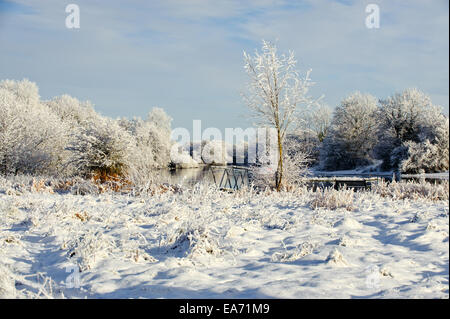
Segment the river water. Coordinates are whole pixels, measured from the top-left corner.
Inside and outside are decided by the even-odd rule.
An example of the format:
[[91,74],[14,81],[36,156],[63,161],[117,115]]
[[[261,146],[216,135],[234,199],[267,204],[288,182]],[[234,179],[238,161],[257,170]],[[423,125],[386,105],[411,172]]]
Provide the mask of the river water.
[[248,176],[244,169],[233,169],[232,166],[201,166],[197,168],[171,169],[162,170],[158,171],[159,178],[170,184],[176,184],[180,185],[191,186],[199,182],[206,183],[226,188],[234,188],[237,180],[238,188],[244,180],[244,184],[248,185]]

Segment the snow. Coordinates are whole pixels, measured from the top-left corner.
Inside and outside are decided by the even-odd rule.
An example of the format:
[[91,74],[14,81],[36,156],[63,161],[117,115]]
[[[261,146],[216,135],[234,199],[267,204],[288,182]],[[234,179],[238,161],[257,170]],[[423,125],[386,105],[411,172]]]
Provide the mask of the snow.
[[[326,177],[343,177],[351,179],[363,179],[369,177],[391,177],[394,173],[393,171],[379,172],[369,172],[364,169],[345,170],[335,171],[322,171],[310,169],[311,176]],[[449,172],[447,171],[445,172],[433,173],[411,174],[401,174],[401,178],[423,178],[441,180],[449,180]]]
[[449,180],[449,172],[447,171],[448,172],[434,173],[415,174],[402,174],[402,177],[405,178],[412,178],[410,177],[419,178],[421,177],[426,178],[431,178],[436,179]]
[[[311,209],[314,193],[252,192],[225,193],[199,185],[194,189],[175,194],[168,192],[153,195],[131,196],[124,194],[79,195],[38,192],[9,193],[0,189],[0,297],[13,298],[308,298],[448,298],[449,256],[448,233],[449,212],[448,201],[395,200],[369,192],[357,193],[353,196],[353,210]],[[69,288],[70,280],[79,270],[80,287]]]

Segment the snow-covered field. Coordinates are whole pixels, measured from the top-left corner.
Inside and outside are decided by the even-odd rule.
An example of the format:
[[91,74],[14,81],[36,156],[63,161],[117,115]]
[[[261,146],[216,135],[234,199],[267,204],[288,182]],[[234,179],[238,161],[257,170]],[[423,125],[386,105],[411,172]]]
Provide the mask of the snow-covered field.
[[[0,296],[8,298],[286,298],[449,298],[449,200],[440,201],[397,199],[369,192],[333,191],[327,195],[305,191],[294,193],[258,193],[247,191],[231,194],[200,186],[180,193],[164,192],[160,194],[133,196],[111,193],[96,195],[50,194],[45,187],[33,192],[4,188],[0,190]],[[321,208],[320,201],[327,197],[342,197],[343,206],[336,209]]]

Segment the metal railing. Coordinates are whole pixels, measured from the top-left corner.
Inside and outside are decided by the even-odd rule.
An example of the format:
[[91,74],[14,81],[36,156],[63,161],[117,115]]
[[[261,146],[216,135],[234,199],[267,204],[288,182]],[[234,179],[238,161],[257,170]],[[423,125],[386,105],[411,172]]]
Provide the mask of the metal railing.
[[[210,166],[209,168],[212,174],[214,183],[219,189],[226,190],[237,190],[244,186],[249,185],[249,172],[248,174],[249,169],[245,167],[233,166],[222,167],[218,167]],[[221,177],[217,179],[220,175]]]

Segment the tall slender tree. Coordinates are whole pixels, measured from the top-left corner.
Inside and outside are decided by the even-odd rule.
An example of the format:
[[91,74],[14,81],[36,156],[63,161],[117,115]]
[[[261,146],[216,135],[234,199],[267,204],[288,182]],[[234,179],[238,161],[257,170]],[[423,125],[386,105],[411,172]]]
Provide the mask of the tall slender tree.
[[256,51],[254,57],[244,52],[245,70],[249,77],[248,90],[248,94],[243,94],[245,102],[252,111],[254,118],[259,122],[255,124],[276,129],[277,136],[278,158],[276,180],[277,191],[281,189],[283,182],[284,169],[283,164],[284,153],[283,146],[283,142],[289,129],[293,127],[293,123],[297,118],[296,113],[299,109],[309,107],[315,101],[307,95],[310,88],[313,84],[309,78],[311,70],[307,71],[305,76],[302,79],[296,69],[296,61],[291,50],[288,55],[278,53],[275,45],[263,40],[262,45],[262,53]]

